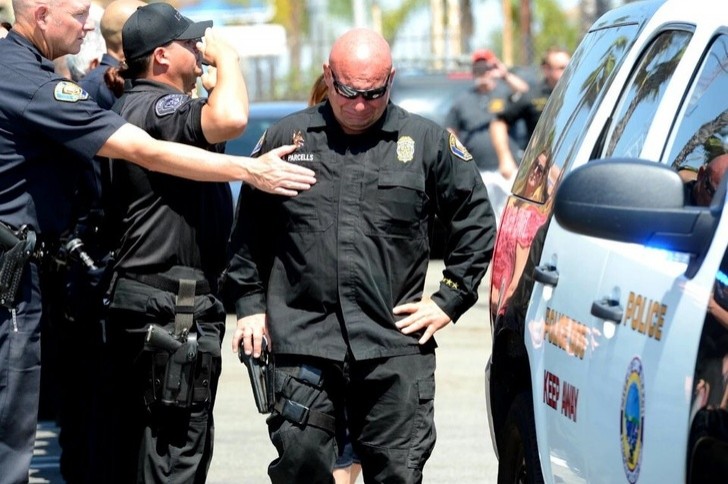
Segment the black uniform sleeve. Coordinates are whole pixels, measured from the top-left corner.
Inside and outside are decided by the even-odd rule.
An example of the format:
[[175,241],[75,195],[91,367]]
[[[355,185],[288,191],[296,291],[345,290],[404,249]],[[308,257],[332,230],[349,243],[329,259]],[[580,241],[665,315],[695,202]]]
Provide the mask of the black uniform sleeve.
[[202,98],[192,99],[189,95],[178,93],[171,93],[158,98],[150,108],[148,114],[152,119],[148,120],[147,126],[154,126],[158,133],[150,133],[154,137],[192,145],[207,149],[211,147],[204,135],[201,122],[202,110],[207,100]]
[[[226,304],[234,307],[238,318],[266,312],[266,282],[269,278],[273,256],[272,249],[274,228],[271,222],[277,219],[274,213],[275,196],[263,192],[243,183],[241,190],[229,247],[229,262],[223,289],[223,294]],[[264,142],[256,155],[269,151],[271,146]]]
[[497,114],[496,117],[506,122],[509,126],[513,126],[516,122],[525,116],[525,111],[530,103],[531,96],[530,91],[526,93],[517,95],[517,97],[512,97],[506,105],[504,110]]
[[109,137],[126,122],[115,113],[101,109],[80,87],[70,81],[55,79],[40,86],[31,100],[27,104],[23,113],[23,122],[32,126],[56,143],[60,144],[82,159],[89,160],[93,158]]
[[491,260],[496,230],[495,218],[483,182],[471,157],[454,135],[443,131],[434,168],[434,178],[436,186],[437,214],[449,230],[444,259],[445,267],[439,290],[433,295],[433,299],[454,322],[477,301],[477,290]]

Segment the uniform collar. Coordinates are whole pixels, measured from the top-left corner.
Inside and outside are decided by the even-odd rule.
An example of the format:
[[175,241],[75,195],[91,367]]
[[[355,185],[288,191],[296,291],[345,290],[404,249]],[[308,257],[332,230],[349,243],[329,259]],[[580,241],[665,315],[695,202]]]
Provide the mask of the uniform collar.
[[[311,121],[309,127],[312,129],[322,129],[327,126],[334,125],[340,129],[339,125],[334,116],[330,103],[326,101],[313,111]],[[376,130],[388,132],[397,132],[399,128],[399,121],[398,108],[390,100],[385,111],[380,119],[371,130]]]
[[165,83],[153,80],[145,79],[131,79],[131,91],[137,92],[144,91],[155,91],[168,93],[181,94],[185,94],[175,87]]
[[42,69],[48,71],[55,72],[55,66],[53,62],[42,55],[39,49],[28,39],[18,33],[12,28],[5,37],[5,41],[10,41],[15,43],[20,46],[27,48],[40,64]]

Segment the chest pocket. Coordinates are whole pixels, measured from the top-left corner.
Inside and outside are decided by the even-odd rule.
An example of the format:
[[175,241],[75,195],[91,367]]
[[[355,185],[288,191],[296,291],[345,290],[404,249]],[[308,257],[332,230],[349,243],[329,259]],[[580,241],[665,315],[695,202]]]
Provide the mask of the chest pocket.
[[388,235],[409,236],[426,236],[426,220],[425,207],[428,199],[425,190],[425,179],[421,173],[405,171],[380,171],[377,188],[377,204],[374,210],[375,216],[375,224],[379,230],[385,231]]
[[317,181],[309,190],[301,191],[294,197],[286,198],[282,203],[283,215],[287,221],[287,231],[296,233],[311,232],[320,232],[326,230],[333,224],[334,216],[334,195],[332,177],[322,164],[299,163],[303,166],[316,172]]

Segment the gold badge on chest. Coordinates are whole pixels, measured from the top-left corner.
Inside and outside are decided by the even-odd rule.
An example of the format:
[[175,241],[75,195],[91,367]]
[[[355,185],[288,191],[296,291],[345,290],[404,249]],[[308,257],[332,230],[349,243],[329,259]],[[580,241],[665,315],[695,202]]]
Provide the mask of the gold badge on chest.
[[413,160],[414,154],[415,142],[411,137],[407,136],[402,136],[397,143],[397,159],[401,162],[405,163],[409,162]]

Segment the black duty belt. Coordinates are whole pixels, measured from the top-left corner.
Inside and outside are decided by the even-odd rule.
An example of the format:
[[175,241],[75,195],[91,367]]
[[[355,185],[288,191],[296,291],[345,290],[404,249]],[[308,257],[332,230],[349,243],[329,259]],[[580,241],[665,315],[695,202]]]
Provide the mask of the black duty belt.
[[[121,277],[133,280],[161,290],[178,294],[180,289],[180,280],[178,279],[163,275],[157,274],[137,274],[125,273],[119,276]],[[195,294],[198,295],[208,294],[212,291],[209,282],[203,279],[195,281]]]

